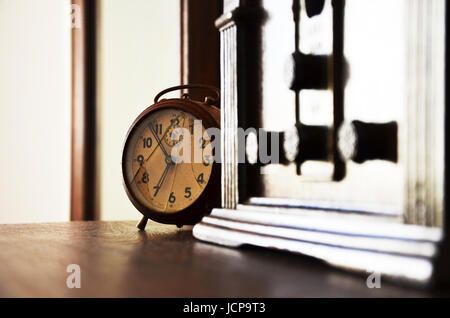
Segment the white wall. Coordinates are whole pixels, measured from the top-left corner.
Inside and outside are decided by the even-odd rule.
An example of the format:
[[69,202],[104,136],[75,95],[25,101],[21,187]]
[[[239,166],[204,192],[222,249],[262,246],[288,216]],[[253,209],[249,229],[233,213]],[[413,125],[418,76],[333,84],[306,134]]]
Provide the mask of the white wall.
[[70,158],[70,8],[68,0],[0,0],[0,223],[17,223],[63,221],[69,220]]
[[99,114],[98,123],[100,132],[99,137],[100,196],[99,201],[102,220],[138,220],[141,215],[132,205],[128,199],[122,185],[121,166],[121,152],[126,132],[134,120],[145,108],[153,103],[154,96],[162,89],[179,84],[180,70],[179,0],[100,0],[99,16],[98,95]]

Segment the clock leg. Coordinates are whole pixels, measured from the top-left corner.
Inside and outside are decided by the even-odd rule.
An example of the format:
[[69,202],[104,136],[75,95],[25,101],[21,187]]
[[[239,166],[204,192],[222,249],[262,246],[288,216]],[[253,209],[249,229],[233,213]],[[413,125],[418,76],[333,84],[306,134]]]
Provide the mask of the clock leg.
[[140,230],[144,231],[147,224],[148,219],[145,215],[144,217],[142,217],[141,221],[137,224],[137,228]]

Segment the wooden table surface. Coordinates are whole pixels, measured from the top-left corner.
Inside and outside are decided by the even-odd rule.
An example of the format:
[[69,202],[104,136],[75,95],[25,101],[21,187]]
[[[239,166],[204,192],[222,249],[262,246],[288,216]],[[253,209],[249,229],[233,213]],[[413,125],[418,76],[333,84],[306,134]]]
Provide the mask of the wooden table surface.
[[[146,233],[136,230],[135,222],[69,222],[65,223],[17,225],[0,225],[0,297],[419,297],[432,295],[423,291],[391,285],[382,281],[381,289],[370,289],[366,287],[366,278],[333,269],[309,258],[297,255],[255,248],[231,249],[200,242],[192,237],[191,228],[178,229],[174,227],[149,223]],[[69,264],[78,264],[81,269],[81,289],[69,289],[66,285],[67,274],[66,269]]]

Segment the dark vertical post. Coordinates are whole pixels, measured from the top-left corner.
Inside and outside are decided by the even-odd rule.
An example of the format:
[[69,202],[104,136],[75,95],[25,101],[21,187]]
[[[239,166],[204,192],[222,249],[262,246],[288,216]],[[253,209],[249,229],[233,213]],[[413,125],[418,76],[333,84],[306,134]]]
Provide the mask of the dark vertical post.
[[333,127],[334,132],[333,134],[334,138],[333,147],[334,169],[333,180],[338,181],[342,180],[345,176],[346,172],[345,162],[341,159],[338,148],[337,142],[338,130],[343,122],[344,120],[344,88],[345,84],[344,69],[344,12],[345,0],[333,0],[333,79],[333,89],[334,99],[333,116],[334,120]]
[[96,207],[96,18],[97,0],[72,0],[72,13],[73,17],[72,36],[72,134],[71,157],[71,220],[93,220],[97,218]]
[[[218,0],[180,0],[181,24],[181,84],[204,84],[211,85],[216,87],[220,87],[220,62],[219,39],[219,33],[215,26],[215,21],[222,11],[222,1]],[[189,93],[193,99],[200,99],[202,92],[193,91]]]

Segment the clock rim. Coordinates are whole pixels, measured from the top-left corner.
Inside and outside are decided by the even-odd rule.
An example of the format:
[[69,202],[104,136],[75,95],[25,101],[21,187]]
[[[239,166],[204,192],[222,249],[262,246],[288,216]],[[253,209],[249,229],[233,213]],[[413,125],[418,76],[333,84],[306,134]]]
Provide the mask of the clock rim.
[[210,213],[220,195],[220,178],[221,171],[219,163],[214,162],[211,169],[211,174],[208,182],[205,188],[195,202],[180,211],[168,213],[156,211],[149,208],[140,202],[133,193],[126,178],[125,167],[126,163],[125,156],[130,137],[133,131],[142,121],[153,113],[162,109],[175,108],[189,113],[201,120],[205,129],[212,128],[220,128],[220,124],[208,109],[209,108],[213,109],[214,107],[190,100],[174,99],[164,99],[146,108],[134,121],[127,132],[122,149],[122,160],[121,164],[122,174],[122,182],[126,193],[129,199],[137,210],[145,216],[154,221],[165,224],[186,225],[192,225],[197,223],[206,215]]

